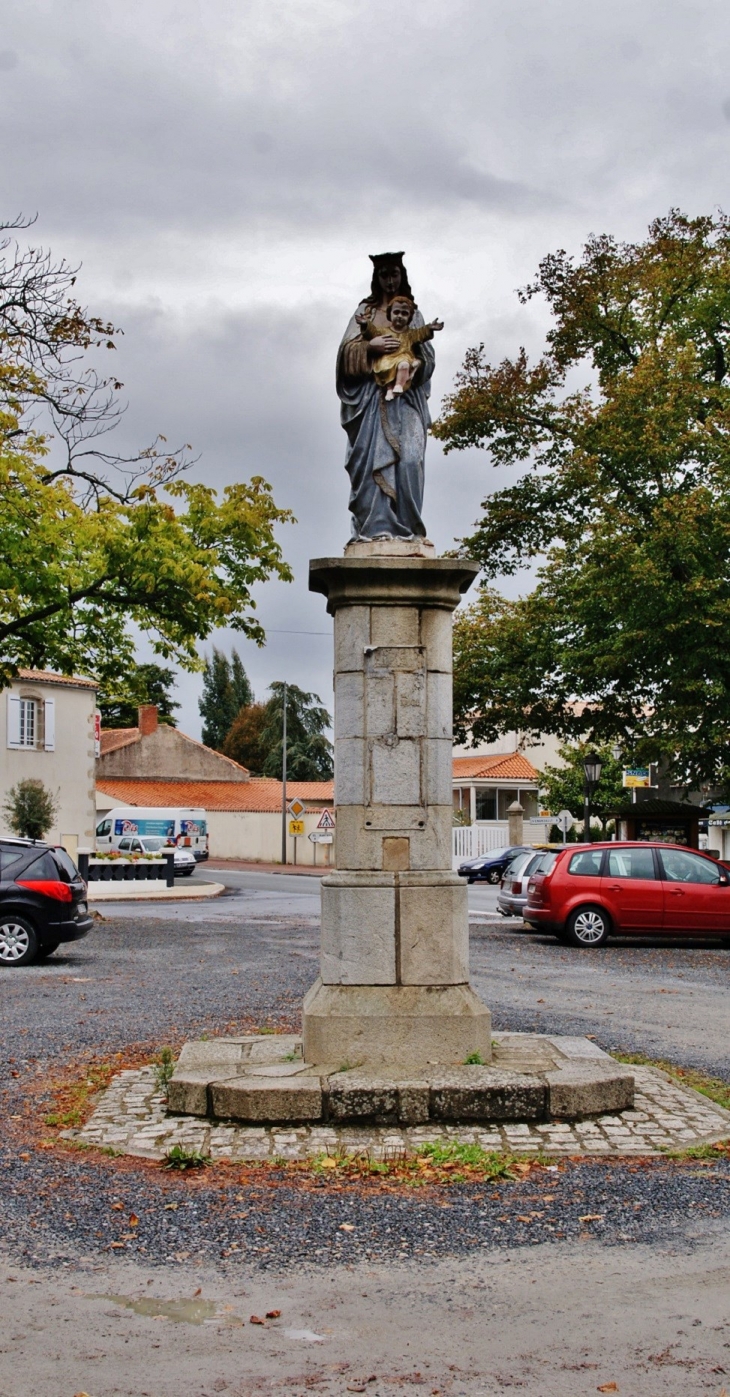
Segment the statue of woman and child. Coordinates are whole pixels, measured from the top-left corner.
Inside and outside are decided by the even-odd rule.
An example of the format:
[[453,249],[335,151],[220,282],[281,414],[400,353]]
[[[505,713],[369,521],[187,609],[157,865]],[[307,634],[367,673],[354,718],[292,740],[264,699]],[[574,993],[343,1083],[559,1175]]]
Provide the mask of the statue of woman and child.
[[412,295],[402,252],[372,255],[373,272],[370,296],[361,301],[348,326],[339,349],[337,365],[337,389],[341,402],[341,421],[349,439],[345,465],[351,480],[350,504],[354,540],[425,538],[426,531],[421,515],[423,497],[426,436],[430,422],[428,399],[435,360],[431,339],[444,325],[437,319],[426,325]]

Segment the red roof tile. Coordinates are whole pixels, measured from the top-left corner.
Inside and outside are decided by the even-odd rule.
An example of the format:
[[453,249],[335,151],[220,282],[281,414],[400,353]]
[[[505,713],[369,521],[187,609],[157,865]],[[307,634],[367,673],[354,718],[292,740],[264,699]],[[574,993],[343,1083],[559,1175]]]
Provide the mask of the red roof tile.
[[95,680],[74,676],[67,676],[48,671],[38,671],[30,669],[19,669],[17,678],[26,681],[34,681],[71,687],[76,687],[96,690],[98,686]]
[[102,729],[100,736],[100,754],[103,756],[140,740],[140,731],[138,727],[122,729]]
[[[97,789],[120,805],[201,807],[211,811],[276,812],[281,811],[281,781],[265,778],[253,778],[245,782],[193,780],[158,780],[104,777],[97,780]],[[331,804],[334,799],[334,782],[287,782],[287,799],[298,797],[309,807],[316,808],[324,804]]]
[[504,754],[495,754],[488,756],[462,757],[453,759],[454,780],[463,779],[467,780],[479,778],[488,779],[522,780],[536,783],[538,779],[537,771],[524,755],[518,752]]

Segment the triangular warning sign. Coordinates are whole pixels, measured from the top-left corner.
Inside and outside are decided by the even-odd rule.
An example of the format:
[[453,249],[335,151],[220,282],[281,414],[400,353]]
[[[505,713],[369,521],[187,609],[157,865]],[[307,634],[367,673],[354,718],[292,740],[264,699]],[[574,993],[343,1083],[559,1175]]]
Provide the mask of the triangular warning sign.
[[335,820],[333,814],[329,809],[325,809],[322,814],[318,822],[317,828],[323,830],[333,830],[335,827]]

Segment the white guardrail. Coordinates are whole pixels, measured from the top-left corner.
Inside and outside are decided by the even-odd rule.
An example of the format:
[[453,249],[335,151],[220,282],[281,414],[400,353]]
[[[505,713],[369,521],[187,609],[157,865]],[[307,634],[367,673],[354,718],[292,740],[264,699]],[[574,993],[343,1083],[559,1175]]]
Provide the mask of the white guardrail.
[[[493,849],[507,846],[509,842],[508,833],[508,825],[506,821],[462,827],[454,827],[452,831],[452,862],[454,869],[466,860],[483,856]],[[534,818],[524,821],[523,828],[525,845],[546,843],[553,819]]]

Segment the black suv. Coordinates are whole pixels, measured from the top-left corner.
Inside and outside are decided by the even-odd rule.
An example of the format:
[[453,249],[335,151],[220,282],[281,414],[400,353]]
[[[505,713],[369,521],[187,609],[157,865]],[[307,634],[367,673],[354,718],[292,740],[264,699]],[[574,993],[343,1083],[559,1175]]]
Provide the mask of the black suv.
[[51,955],[61,942],[76,940],[86,935],[94,922],[88,912],[86,884],[65,849],[27,840],[0,838],[0,966],[22,966]]

